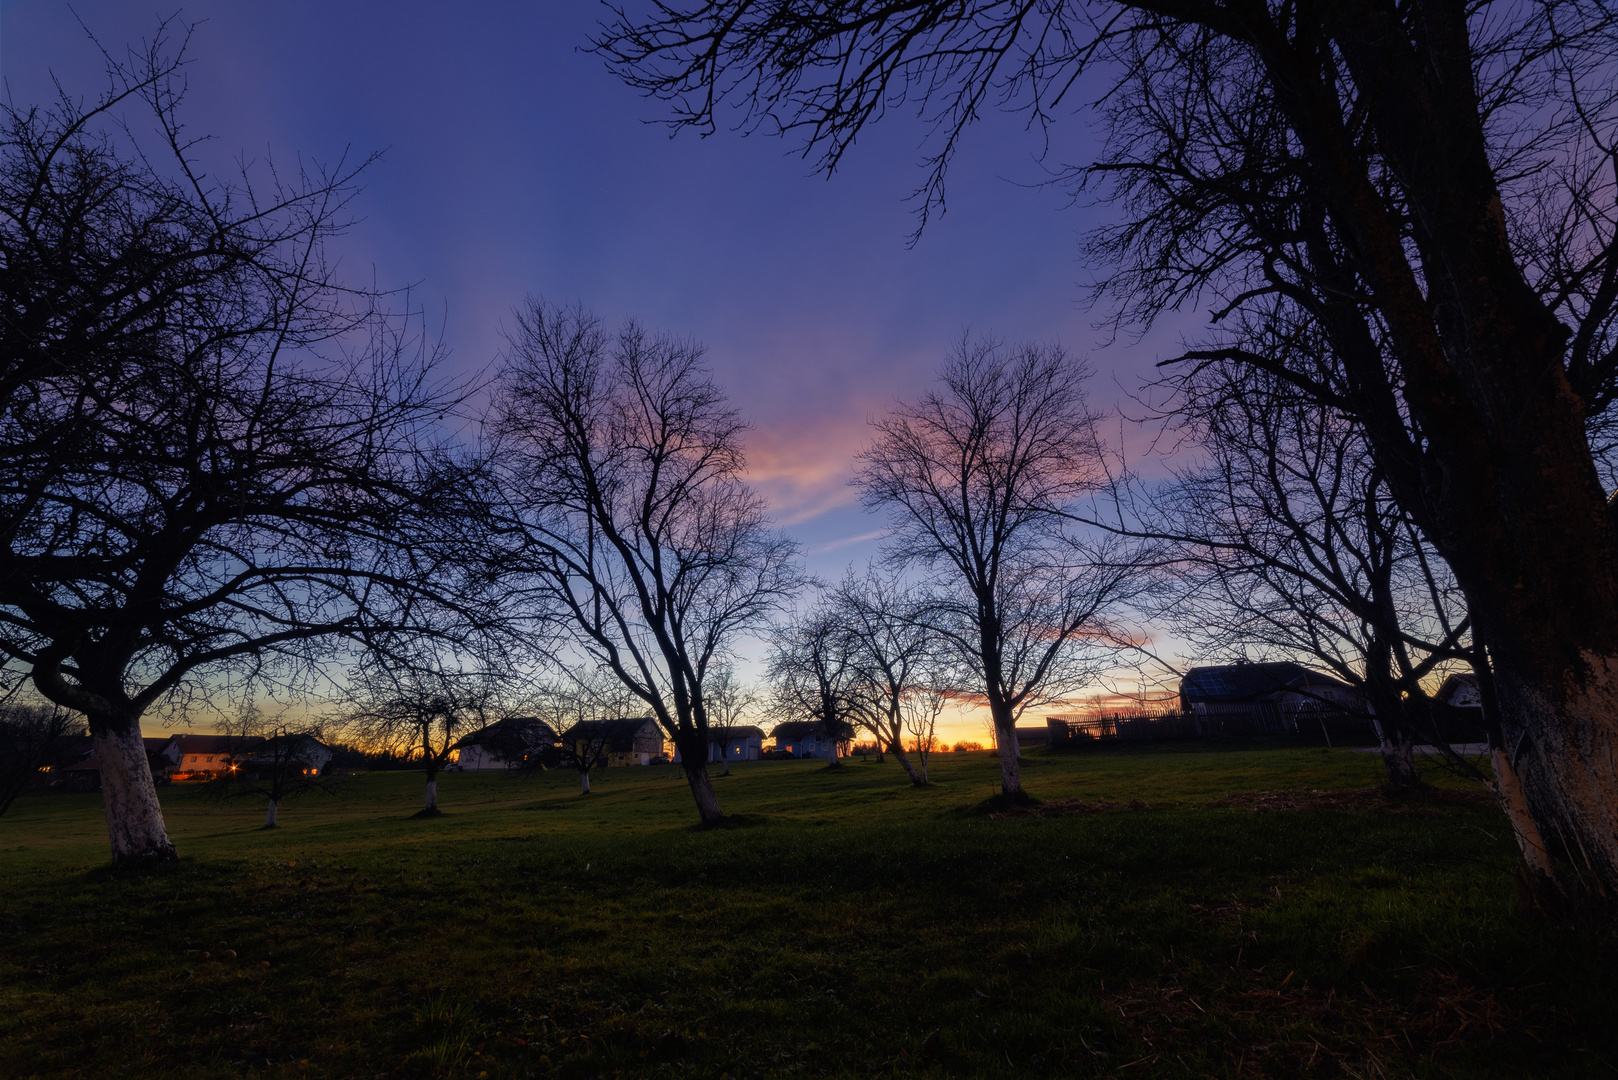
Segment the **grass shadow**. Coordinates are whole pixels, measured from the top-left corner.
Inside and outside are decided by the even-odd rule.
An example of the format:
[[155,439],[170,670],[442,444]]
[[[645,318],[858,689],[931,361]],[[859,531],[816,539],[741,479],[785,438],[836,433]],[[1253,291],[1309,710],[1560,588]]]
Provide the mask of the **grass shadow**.
[[1033,808],[1042,805],[1042,801],[1024,791],[1020,791],[1014,795],[1009,795],[1003,792],[996,794],[977,803],[963,807],[958,811],[962,816],[985,817],[1005,813],[1012,810]]
[[768,824],[770,819],[766,815],[739,813],[726,815],[716,822],[699,822],[686,827],[688,831],[701,831],[738,829],[759,827]]

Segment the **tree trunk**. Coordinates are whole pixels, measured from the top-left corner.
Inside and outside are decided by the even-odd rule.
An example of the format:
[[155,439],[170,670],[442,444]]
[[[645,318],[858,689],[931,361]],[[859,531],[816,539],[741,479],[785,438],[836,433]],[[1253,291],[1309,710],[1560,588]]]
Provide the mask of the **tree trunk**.
[[1382,738],[1379,748],[1389,785],[1398,788],[1411,788],[1421,785],[1422,781],[1415,764],[1414,742],[1408,730],[1400,726],[1391,728],[1384,727]]
[[436,775],[427,779],[426,786],[424,812],[430,813],[438,811],[437,796],[437,786]]
[[711,825],[722,821],[724,815],[707,773],[706,762],[694,761],[687,756],[686,774],[688,782],[697,806],[701,823],[705,825]]
[[827,768],[838,768],[841,764],[838,745],[838,740],[834,737],[830,737],[830,743],[829,762]]
[[906,755],[900,743],[896,739],[890,746],[890,750],[895,759],[900,763],[913,785],[920,786],[926,786],[926,781]]
[[590,780],[590,772],[587,768],[579,770],[581,789],[581,795],[587,795],[591,793]]
[[[1399,683],[1394,677],[1393,650],[1388,641],[1399,623],[1385,576],[1373,575],[1372,592],[1382,616],[1382,625],[1375,627],[1366,649],[1363,690],[1380,738],[1379,747],[1388,784],[1394,788],[1407,789],[1419,786],[1422,782],[1415,764],[1413,731],[1410,719],[1417,702],[1406,700]],[[1324,714],[1321,716],[1322,732],[1326,734]],[[1420,706],[1427,707],[1423,696]]]
[[[1374,655],[1378,650],[1373,646],[1373,658],[1368,660],[1365,689],[1367,700],[1374,714],[1380,737],[1379,747],[1388,785],[1397,788],[1414,788],[1422,783],[1415,764],[1413,732],[1405,712],[1406,704],[1402,699],[1399,688],[1390,679],[1378,677],[1372,666],[1376,661],[1385,665],[1389,662],[1385,649],[1379,660]],[[1321,727],[1324,733],[1324,715]]]
[[1540,847],[1550,840],[1554,851],[1568,860],[1583,891],[1610,902],[1618,898],[1618,763],[1613,752],[1618,738],[1618,658],[1584,655],[1583,671],[1569,676],[1559,703],[1552,695],[1497,661],[1495,671],[1509,771],[1519,778],[1524,802],[1539,826]]
[[268,800],[265,824],[264,828],[273,828],[277,827],[277,818],[278,800],[272,798]]
[[93,741],[97,757],[113,864],[117,867],[138,866],[177,859],[175,849],[166,834],[165,823],[137,722],[129,721],[118,725],[92,717]]
[[1491,761],[1495,776],[1494,789],[1514,834],[1523,863],[1530,873],[1555,888],[1556,882],[1556,871],[1554,862],[1530,810],[1521,780],[1505,749],[1495,746],[1491,751]]
[[1020,774],[1020,756],[1014,721],[1004,724],[996,717],[995,734],[1002,779],[1002,794],[1008,797],[1017,798],[1023,795]]

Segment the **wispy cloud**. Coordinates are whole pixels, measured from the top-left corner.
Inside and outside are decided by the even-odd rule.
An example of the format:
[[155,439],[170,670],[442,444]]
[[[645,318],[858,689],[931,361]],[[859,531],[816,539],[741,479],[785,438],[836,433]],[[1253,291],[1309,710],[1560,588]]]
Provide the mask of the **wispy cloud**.
[[888,535],[888,529],[879,529],[852,536],[840,538],[814,545],[806,549],[805,553],[812,556],[825,554],[868,541],[882,538]]
[[854,456],[866,435],[863,414],[830,418],[823,413],[802,419],[770,424],[752,432],[748,441],[748,479],[768,500],[778,525],[793,526],[858,501],[858,493],[849,486]]

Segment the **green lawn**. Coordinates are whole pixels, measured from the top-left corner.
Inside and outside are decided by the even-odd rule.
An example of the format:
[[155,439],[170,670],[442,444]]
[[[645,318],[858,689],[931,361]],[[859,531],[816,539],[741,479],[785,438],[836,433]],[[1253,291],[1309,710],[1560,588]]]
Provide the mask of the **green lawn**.
[[280,830],[261,831],[262,807],[209,805],[193,788],[163,792],[180,865],[147,876],[109,872],[99,796],[30,795],[0,822],[0,1076],[550,1077],[681,1076],[1608,1076],[1618,1058],[1613,937],[1547,928],[1517,910],[1509,835],[1497,811],[1460,793],[1400,807],[1372,794],[1268,812],[1214,802],[1249,791],[1373,788],[1379,777],[1375,755],[1280,748],[1114,751],[1027,760],[1026,786],[1046,802],[1044,816],[995,817],[973,808],[997,789],[997,764],[983,754],[939,755],[931,789],[911,789],[896,764],[752,763],[715,782],[733,827],[699,831],[684,781],[669,767],[608,769],[581,799],[575,774],[444,776],[441,818],[419,820],[421,774],[362,776],[342,795],[284,804]]

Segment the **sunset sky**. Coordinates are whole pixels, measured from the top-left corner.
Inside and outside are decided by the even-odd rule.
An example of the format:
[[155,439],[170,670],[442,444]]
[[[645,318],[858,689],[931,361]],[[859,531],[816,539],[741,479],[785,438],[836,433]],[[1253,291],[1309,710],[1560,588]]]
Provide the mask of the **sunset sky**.
[[[348,273],[386,285],[411,285],[461,367],[474,372],[493,363],[511,310],[527,296],[582,303],[614,322],[628,317],[705,342],[717,376],[756,426],[749,443],[753,477],[820,575],[831,577],[876,553],[881,522],[862,513],[846,481],[869,415],[923,390],[944,354],[964,330],[1014,340],[1055,340],[1093,359],[1096,403],[1112,405],[1177,344],[1173,333],[1108,345],[1085,302],[1080,234],[1102,213],[1041,182],[1048,174],[1036,157],[1044,143],[1014,115],[993,115],[974,130],[950,176],[948,212],[909,248],[923,128],[897,113],[869,133],[833,178],[817,177],[788,141],[758,136],[668,137],[659,104],[641,99],[583,50],[601,9],[586,0],[467,4],[280,0],[272,4],[192,2],[180,18],[199,23],[191,44],[189,118],[194,132],[217,137],[209,151],[222,165],[237,155],[325,161],[384,151],[365,181],[361,222],[341,244]],[[91,96],[103,86],[102,61],[73,12],[113,51],[152,33],[159,9],[123,1],[0,0],[0,70],[13,103],[46,101],[52,73],[75,94]],[[1092,133],[1078,116],[1056,132],[1046,166],[1084,161]],[[959,737],[973,737],[979,726],[962,722]]]

